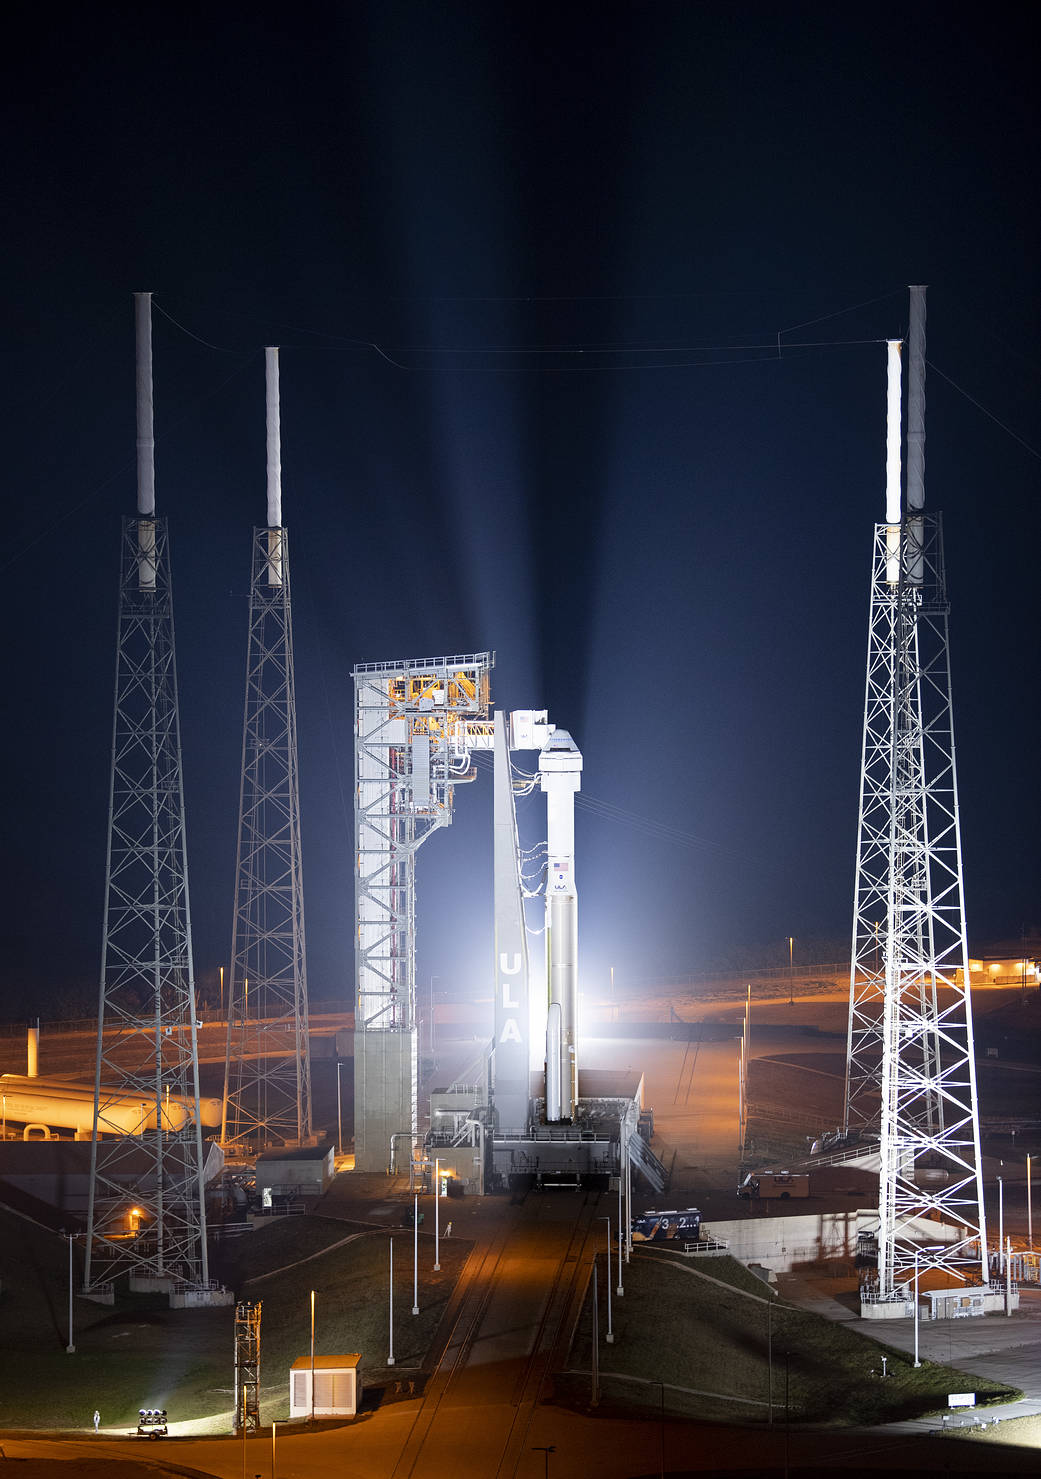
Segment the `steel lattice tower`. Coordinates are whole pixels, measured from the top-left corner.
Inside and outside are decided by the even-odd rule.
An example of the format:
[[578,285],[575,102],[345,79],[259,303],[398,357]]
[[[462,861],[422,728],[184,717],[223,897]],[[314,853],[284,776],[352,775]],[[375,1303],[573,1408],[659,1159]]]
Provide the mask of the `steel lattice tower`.
[[247,1302],[236,1304],[234,1326],[235,1354],[234,1431],[239,1434],[244,1430],[257,1433],[260,1429],[260,1395],[261,1332],[262,1302]]
[[924,289],[912,289],[907,497],[901,508],[899,482],[899,346],[890,345],[890,437],[887,521],[875,527],[869,630],[847,1060],[846,1128],[878,1131],[880,1139],[879,1299],[900,1299],[915,1267],[915,1243],[939,1241],[938,1221],[951,1227],[944,1250],[920,1252],[920,1269],[937,1268],[964,1282],[987,1282],[986,1238],[965,917],[948,639],[948,606],[940,517],[924,514]]
[[471,737],[483,727],[489,746],[494,725],[488,720],[491,653],[358,665],[354,670],[355,693],[356,983],[355,1026],[355,1163],[358,1170],[384,1172],[391,1160],[391,1136],[418,1136],[418,1042],[415,979],[415,866],[417,849],[435,830],[451,823],[455,785],[475,778],[470,762]]
[[302,1145],[311,1134],[311,1095],[295,697],[288,539],[281,517],[277,349],[266,350],[268,426],[268,527],[254,528],[238,840],[232,943],[222,1145],[254,1153],[274,1145]]
[[84,1285],[89,1290],[129,1271],[138,1287],[200,1286],[208,1282],[197,1044],[171,581],[166,521],[155,517],[152,424],[150,294],[136,294],[138,387],[138,517],[123,522],[109,820],[95,1082],[95,1105]]

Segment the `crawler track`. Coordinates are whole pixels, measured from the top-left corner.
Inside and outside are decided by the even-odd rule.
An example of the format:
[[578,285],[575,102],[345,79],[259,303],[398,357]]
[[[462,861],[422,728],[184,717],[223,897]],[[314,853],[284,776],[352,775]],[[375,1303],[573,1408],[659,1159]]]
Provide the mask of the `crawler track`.
[[[435,1453],[439,1428],[457,1429],[460,1406],[469,1407],[464,1381],[475,1373],[467,1367],[478,1339],[501,1343],[504,1337],[483,1330],[497,1295],[509,1296],[509,1265],[530,1265],[532,1246],[538,1247],[538,1282],[530,1293],[530,1302],[538,1304],[538,1313],[508,1336],[513,1348],[482,1370],[520,1364],[511,1377],[508,1397],[482,1411],[482,1473],[507,1479],[516,1473],[541,1389],[558,1345],[567,1340],[592,1260],[590,1230],[599,1202],[599,1194],[586,1191],[569,1222],[553,1222],[528,1215],[503,1227],[491,1242],[476,1248],[465,1266],[448,1315],[448,1324],[433,1372],[392,1471],[393,1479],[420,1479],[425,1472],[441,1473]],[[540,1207],[537,1199],[526,1210]]]

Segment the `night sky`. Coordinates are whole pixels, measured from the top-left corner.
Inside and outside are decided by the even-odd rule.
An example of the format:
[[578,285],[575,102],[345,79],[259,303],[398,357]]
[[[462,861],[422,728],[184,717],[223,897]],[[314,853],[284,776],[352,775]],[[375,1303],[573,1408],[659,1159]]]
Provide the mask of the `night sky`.
[[[1028,6],[861,8],[827,5],[360,3],[49,10],[19,3],[8,9],[4,87],[3,370],[5,651],[2,1015],[43,1014],[94,1001],[100,952],[120,516],[135,513],[132,291],[153,290],[158,511],[170,517],[197,980],[205,991],[230,945],[251,526],[265,521],[263,345],[281,348],[284,513],[292,551],[306,904],[311,998],[352,997],[352,667],[356,662],[495,649],[495,701],[506,707],[546,707],[585,752],[584,792],[627,815],[584,807],[578,831],[584,989],[687,972],[721,959],[785,959],[849,940],[872,527],[883,516],[885,340],[906,331],[908,282],[929,283],[926,498],[945,514],[969,935],[975,949],[1041,919],[1038,880],[1039,232],[1037,58]],[[457,795],[457,823],[420,853],[419,976],[485,990],[490,966],[491,776]]]

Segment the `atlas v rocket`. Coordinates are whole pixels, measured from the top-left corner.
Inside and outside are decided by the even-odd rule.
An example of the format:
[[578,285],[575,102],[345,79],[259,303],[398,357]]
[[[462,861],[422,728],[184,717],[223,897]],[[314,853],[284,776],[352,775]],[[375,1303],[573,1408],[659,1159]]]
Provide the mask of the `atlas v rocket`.
[[567,730],[556,729],[539,755],[539,783],[547,798],[546,958],[547,962],[546,1117],[548,1123],[572,1120],[577,1102],[576,1018],[577,1014],[577,894],[575,872],[574,813],[575,795],[580,786],[582,756]]
[[528,959],[521,886],[516,818],[509,758],[509,751],[538,750],[538,782],[547,799],[547,865],[545,889],[545,1118],[548,1123],[569,1122],[574,1116],[577,1099],[577,1058],[576,1054],[578,947],[574,827],[574,797],[580,786],[582,756],[569,733],[548,723],[546,711],[515,711],[507,716],[500,713],[495,718],[495,947],[496,969],[495,1096],[502,1128],[519,1127],[527,1122],[530,1077],[529,1036],[541,1026],[542,1015],[528,991]]

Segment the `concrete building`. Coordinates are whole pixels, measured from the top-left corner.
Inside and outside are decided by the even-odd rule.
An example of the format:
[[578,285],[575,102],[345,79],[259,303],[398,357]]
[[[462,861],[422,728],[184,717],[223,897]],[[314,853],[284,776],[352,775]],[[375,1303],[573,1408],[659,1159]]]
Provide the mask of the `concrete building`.
[[326,1190],[333,1178],[335,1166],[335,1148],[330,1142],[315,1146],[271,1151],[258,1156],[256,1164],[256,1187],[262,1206],[270,1207],[275,1196],[320,1196]]

